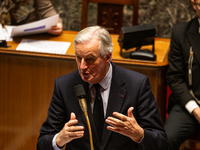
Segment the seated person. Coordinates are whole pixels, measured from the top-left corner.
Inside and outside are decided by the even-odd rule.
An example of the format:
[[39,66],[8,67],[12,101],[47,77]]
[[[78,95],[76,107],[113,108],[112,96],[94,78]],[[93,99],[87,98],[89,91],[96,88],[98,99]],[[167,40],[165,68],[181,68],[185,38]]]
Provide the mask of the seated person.
[[178,150],[182,143],[186,140],[200,131],[200,83],[200,79],[199,75],[200,71],[200,27],[200,0],[191,0],[192,5],[196,12],[198,17],[193,19],[188,22],[178,24],[174,26],[172,30],[170,50],[168,56],[169,66],[167,74],[167,82],[172,92],[169,98],[169,103],[168,107],[169,115],[165,123],[165,130],[166,130],[170,146],[170,150]]
[[[51,2],[51,0],[2,0],[0,6],[0,23],[3,25],[20,25],[31,22],[46,18],[53,16],[57,14]],[[60,18],[59,21],[57,25],[56,26],[52,26],[47,32],[54,35],[59,35],[62,33],[63,27],[62,21]]]

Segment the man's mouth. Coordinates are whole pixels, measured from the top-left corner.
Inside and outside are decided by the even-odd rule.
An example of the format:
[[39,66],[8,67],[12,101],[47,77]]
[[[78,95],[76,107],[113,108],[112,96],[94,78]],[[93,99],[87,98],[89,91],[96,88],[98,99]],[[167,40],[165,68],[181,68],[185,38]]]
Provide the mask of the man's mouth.
[[85,76],[89,75],[89,73],[85,73],[83,72],[81,73]]

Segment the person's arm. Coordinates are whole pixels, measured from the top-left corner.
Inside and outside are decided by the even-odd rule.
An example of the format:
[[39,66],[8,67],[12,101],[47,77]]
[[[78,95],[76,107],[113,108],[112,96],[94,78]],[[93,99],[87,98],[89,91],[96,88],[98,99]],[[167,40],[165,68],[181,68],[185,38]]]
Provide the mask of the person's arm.
[[167,72],[167,82],[170,87],[171,90],[176,99],[182,107],[185,107],[187,111],[195,117],[200,124],[200,109],[198,105],[194,99],[190,94],[188,86],[186,82],[187,80],[188,69],[187,64],[187,57],[185,61],[184,57],[184,55],[185,57],[187,52],[189,56],[189,52],[190,46],[185,36],[185,28],[181,29],[183,28],[179,26],[175,26],[172,30],[171,42],[170,49],[168,56],[169,68]]
[[191,115],[194,110],[195,109],[199,107],[195,100],[191,100],[187,103],[186,103],[185,107],[188,111]]
[[119,119],[114,118],[112,117],[108,117],[106,120],[107,123],[111,125],[106,128],[108,129],[115,132],[122,134],[122,135],[130,137],[132,140],[138,143],[139,141],[140,143],[144,136],[144,131],[138,124],[132,112],[134,108],[132,107],[130,107],[127,112],[127,116],[124,115],[120,113],[116,112],[113,113],[113,115]]
[[50,29],[46,32],[54,35],[58,35],[62,34],[63,28],[63,24],[59,22],[56,26],[52,26],[51,29]]
[[184,57],[187,53],[189,56],[189,51],[190,47],[186,37],[185,36],[185,28],[182,29],[182,26],[174,26],[173,30],[172,28],[171,42],[170,46],[170,50],[168,54],[168,59],[169,65],[166,78],[167,79],[167,83],[169,86],[172,92],[179,104],[183,107],[185,107],[186,103],[193,99],[189,91],[188,86],[186,82],[187,78],[187,58],[184,58]]
[[36,5],[36,9],[39,14],[40,18],[42,19],[50,17],[56,15],[57,13],[55,10],[53,5],[52,4],[51,0],[35,0]]
[[196,118],[199,123],[200,123],[200,108],[196,102],[195,100],[191,100],[186,104],[186,108],[190,114],[191,114]]
[[[107,128],[112,131],[119,133],[125,136],[129,137],[135,142],[139,144],[142,148],[143,149],[147,149],[156,150],[160,149],[164,150],[168,150],[168,143],[167,136],[163,128],[163,125],[160,116],[159,111],[157,107],[155,99],[151,91],[151,87],[148,78],[145,78],[141,86],[137,88],[141,88],[140,91],[138,98],[138,103],[137,110],[132,107],[129,108],[127,112],[127,116],[117,112],[114,112],[113,115],[118,118],[110,117],[109,116],[106,120],[107,123],[111,125],[107,127]],[[134,111],[134,113],[137,117],[136,119],[131,111]]]
[[[54,8],[52,4],[51,0],[36,0],[37,12],[38,10],[39,15],[41,18],[42,19],[50,17],[56,15],[57,13]],[[59,21],[57,25],[56,26],[52,26],[50,30],[46,31],[49,33],[54,35],[58,35],[62,34],[63,28],[62,20],[63,19],[59,18]]]
[[78,122],[74,113],[71,113],[70,120],[71,121],[69,121],[65,124],[63,128],[58,134],[56,138],[56,143],[58,147],[64,147],[64,145],[75,139],[80,138],[84,136],[84,127],[82,126],[76,126],[76,125]]
[[84,132],[83,129],[85,128],[82,126],[75,126],[78,122],[74,113],[71,113],[71,116],[66,116],[66,109],[64,104],[63,101],[60,90],[61,90],[61,87],[59,86],[58,79],[55,80],[53,96],[48,111],[48,116],[46,120],[43,124],[40,130],[40,135],[38,139],[37,146],[37,150],[52,150],[53,148],[53,144],[52,142],[56,134],[58,134],[56,138],[56,143],[58,147],[61,147],[72,140],[83,136]]
[[80,126],[75,126],[76,123],[78,123],[78,120],[76,120],[76,117],[74,113],[71,113],[71,117],[69,122],[65,124],[65,125],[61,131],[57,134],[54,137],[52,141],[52,145],[54,150],[62,150],[60,149],[64,148],[65,144],[66,144],[75,139],[83,137],[84,133],[84,127]]
[[200,107],[195,108],[192,112],[192,116],[193,114],[195,118],[196,118],[200,125]]
[[58,134],[56,134],[53,139],[52,142],[53,150],[61,150],[65,147],[64,146],[62,147],[58,147],[58,145],[56,143],[56,139]]

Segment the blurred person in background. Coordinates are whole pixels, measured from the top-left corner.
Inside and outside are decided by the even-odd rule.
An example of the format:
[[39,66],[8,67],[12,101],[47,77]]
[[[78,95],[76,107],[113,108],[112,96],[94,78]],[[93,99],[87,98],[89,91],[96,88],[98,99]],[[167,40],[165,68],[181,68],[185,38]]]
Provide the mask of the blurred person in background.
[[[54,8],[51,2],[51,0],[0,0],[0,22],[3,26],[6,25],[20,25],[36,21],[56,15],[57,13]],[[54,35],[59,35],[62,33],[63,27],[62,21],[60,17],[59,20],[59,21],[56,26],[52,26],[47,32]]]
[[184,141],[198,133],[200,129],[200,84],[200,49],[200,0],[191,0],[192,5],[198,17],[193,19],[188,22],[178,24],[174,26],[172,30],[170,50],[168,55],[169,67],[167,74],[167,82],[172,92],[169,98],[168,107],[168,111],[169,115],[167,119],[164,127],[167,133],[168,138],[170,146],[170,150],[178,150],[181,145]]

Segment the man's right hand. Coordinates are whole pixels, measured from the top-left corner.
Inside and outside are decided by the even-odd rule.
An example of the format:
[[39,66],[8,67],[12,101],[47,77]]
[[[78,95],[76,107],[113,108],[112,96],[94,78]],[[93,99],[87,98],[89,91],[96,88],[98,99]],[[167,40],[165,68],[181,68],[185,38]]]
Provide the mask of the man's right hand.
[[56,143],[59,147],[63,147],[66,143],[68,143],[73,140],[79,138],[80,138],[84,136],[84,127],[82,126],[76,126],[74,125],[78,123],[78,121],[74,113],[71,113],[70,120],[65,124],[63,128],[58,134],[56,139]]
[[194,116],[197,120],[199,123],[200,125],[200,107],[197,108],[196,108],[192,111],[192,115],[194,115]]

